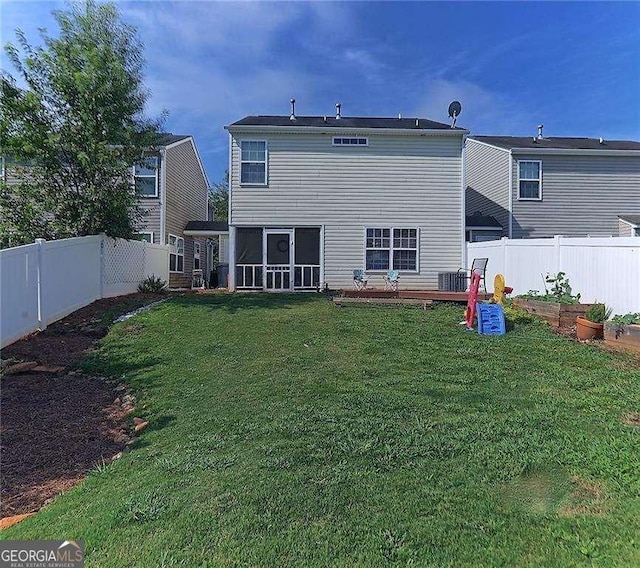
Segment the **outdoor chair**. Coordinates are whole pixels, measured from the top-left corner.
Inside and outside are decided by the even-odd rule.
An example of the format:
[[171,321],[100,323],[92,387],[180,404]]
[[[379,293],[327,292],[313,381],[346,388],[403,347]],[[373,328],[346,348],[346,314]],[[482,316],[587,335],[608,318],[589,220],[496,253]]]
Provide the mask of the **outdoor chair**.
[[383,276],[384,282],[384,291],[392,291],[397,292],[398,288],[399,272],[398,270],[389,270],[387,274]]
[[458,277],[461,278],[471,279],[471,276],[474,272],[480,274],[480,284],[486,293],[485,277],[486,269],[488,262],[488,258],[475,258],[472,263],[471,269],[461,268],[458,271]]
[[199,288],[205,289],[204,277],[202,269],[192,269],[192,289]]
[[362,290],[366,289],[368,277],[364,271],[365,270],[357,269],[353,271],[353,283],[355,290]]

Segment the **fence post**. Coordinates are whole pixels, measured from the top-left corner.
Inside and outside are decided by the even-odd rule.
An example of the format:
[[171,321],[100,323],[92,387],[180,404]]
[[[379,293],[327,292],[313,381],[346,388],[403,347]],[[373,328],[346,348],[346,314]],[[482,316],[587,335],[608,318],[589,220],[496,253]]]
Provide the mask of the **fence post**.
[[47,240],[39,238],[34,240],[37,247],[37,302],[38,324],[38,330],[45,330],[47,326],[47,316],[45,311],[46,305],[43,298],[44,278],[44,246]]
[[558,274],[562,270],[561,265],[561,245],[562,235],[554,235],[554,258],[555,274]]
[[507,259],[508,254],[507,249],[508,237],[501,237],[502,254],[503,264],[502,269],[502,273],[506,281],[508,281],[507,264],[508,264]]
[[105,234],[101,232],[100,236],[99,249],[99,299],[104,298],[104,290],[105,266],[104,268],[105,260],[104,250],[105,242]]

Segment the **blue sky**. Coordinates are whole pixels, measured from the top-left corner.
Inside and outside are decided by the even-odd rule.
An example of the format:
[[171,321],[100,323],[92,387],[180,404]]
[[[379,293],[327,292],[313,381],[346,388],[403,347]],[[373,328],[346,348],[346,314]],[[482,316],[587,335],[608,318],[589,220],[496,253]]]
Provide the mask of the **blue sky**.
[[[187,0],[174,2],[155,1],[117,2],[124,20],[138,28],[147,60],[146,84],[151,91],[149,114],[169,110],[166,131],[194,135],[211,182],[220,181],[226,168],[228,141],[224,125],[251,114],[289,114],[289,98],[295,97],[298,115],[331,115],[340,100],[344,116],[416,116],[447,122],[448,103],[459,99],[464,107],[458,123],[476,134],[535,135],[538,123],[543,123],[546,136],[587,136],[640,140],[640,2],[409,2],[277,2],[216,2]],[[13,40],[15,28],[22,28],[33,43],[38,41],[37,27],[46,27],[52,36],[58,32],[50,10],[65,7],[62,2],[0,0],[1,43]]]

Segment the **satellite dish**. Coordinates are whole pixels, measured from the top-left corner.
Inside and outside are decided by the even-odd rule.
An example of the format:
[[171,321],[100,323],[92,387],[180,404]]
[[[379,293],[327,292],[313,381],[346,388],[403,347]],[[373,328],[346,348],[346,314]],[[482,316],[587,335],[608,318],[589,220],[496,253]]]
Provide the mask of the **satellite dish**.
[[452,123],[451,128],[454,128],[456,123],[457,118],[460,114],[462,109],[461,103],[458,101],[454,101],[449,104],[448,110],[448,114],[451,119],[452,117]]

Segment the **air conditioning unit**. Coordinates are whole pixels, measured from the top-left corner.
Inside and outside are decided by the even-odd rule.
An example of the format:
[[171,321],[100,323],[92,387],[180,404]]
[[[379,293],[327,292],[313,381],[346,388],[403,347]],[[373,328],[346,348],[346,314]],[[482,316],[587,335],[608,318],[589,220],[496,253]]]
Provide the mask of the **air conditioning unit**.
[[438,289],[441,291],[464,292],[467,286],[467,279],[465,273],[461,272],[446,272],[438,274]]

